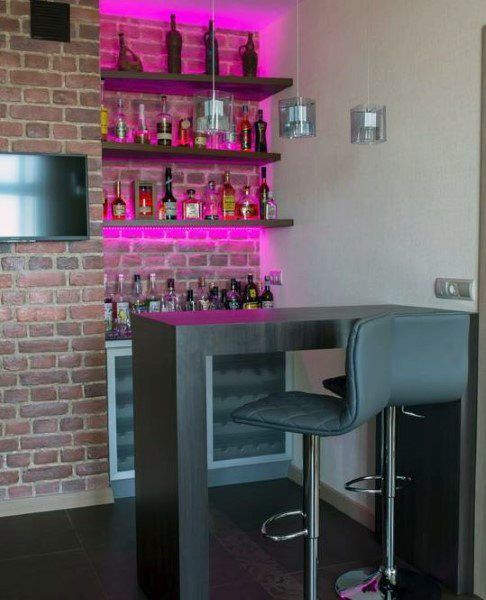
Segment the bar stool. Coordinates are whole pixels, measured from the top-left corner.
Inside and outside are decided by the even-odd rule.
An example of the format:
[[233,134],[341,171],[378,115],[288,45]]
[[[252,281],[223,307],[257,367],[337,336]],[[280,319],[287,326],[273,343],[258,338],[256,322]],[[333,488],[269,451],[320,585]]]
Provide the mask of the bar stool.
[[[456,401],[463,395],[467,381],[469,316],[463,313],[436,313],[431,314],[394,315],[392,328],[393,334],[391,370],[391,396],[389,405],[382,414],[382,475],[361,477],[349,482],[345,486],[348,491],[376,494],[381,494],[383,503],[383,565],[378,569],[364,568],[346,573],[339,577],[335,586],[338,596],[343,599],[368,600],[403,598],[433,600],[441,597],[440,587],[432,579],[417,572],[397,568],[395,554],[395,493],[413,481],[410,476],[396,476],[396,411],[399,406],[403,413],[413,418],[424,417],[406,409],[411,406]],[[343,398],[348,384],[346,376],[323,381],[324,386]],[[361,485],[365,481],[377,482],[379,487],[371,489]]]
[[[348,392],[344,399],[296,391],[275,393],[265,398],[249,403],[238,409],[232,415],[233,420],[240,423],[303,434],[304,479],[303,492],[303,510],[290,511],[273,516],[262,525],[262,534],[276,541],[283,541],[301,536],[305,537],[304,564],[304,600],[317,600],[317,579],[319,524],[319,484],[320,438],[343,435],[375,417],[388,405],[390,396],[390,355],[392,336],[390,316],[380,316],[359,321],[354,324],[348,340],[346,357]],[[288,535],[273,535],[268,532],[269,524],[292,515],[301,515],[304,520],[304,529]]]

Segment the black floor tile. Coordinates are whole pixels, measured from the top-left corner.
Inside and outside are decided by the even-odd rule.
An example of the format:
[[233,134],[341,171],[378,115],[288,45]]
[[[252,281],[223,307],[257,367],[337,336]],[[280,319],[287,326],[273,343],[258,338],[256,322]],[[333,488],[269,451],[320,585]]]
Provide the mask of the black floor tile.
[[134,544],[132,547],[118,548],[111,546],[99,546],[87,549],[88,557],[101,583],[101,585],[107,597],[111,600],[142,600],[146,597],[138,586],[137,579],[136,556],[136,548]]
[[5,517],[0,520],[0,560],[9,559],[32,555],[36,555],[76,549],[81,547],[65,511],[55,511],[53,512],[40,513],[10,517]]
[[7,560],[0,562],[0,599],[5,600],[68,600],[106,600],[107,596],[103,592],[99,582],[84,552],[76,550],[51,554]]
[[245,584],[241,584],[225,586],[220,586],[211,590],[210,597],[211,600],[275,600],[275,597],[268,594],[262,587],[257,584],[251,583],[247,583]]
[[221,544],[213,536],[210,541],[210,583],[211,587],[226,585],[234,585],[240,582],[247,582],[249,575],[235,557],[228,553]]

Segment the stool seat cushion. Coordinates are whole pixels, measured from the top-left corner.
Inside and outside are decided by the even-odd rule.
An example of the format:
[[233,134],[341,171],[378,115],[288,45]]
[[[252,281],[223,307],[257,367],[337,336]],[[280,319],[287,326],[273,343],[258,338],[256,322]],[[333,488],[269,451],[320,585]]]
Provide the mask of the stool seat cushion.
[[342,423],[346,418],[346,406],[343,400],[334,397],[295,391],[290,392],[278,392],[256,401],[247,404],[236,410],[232,415],[233,420],[240,423],[298,433],[304,433],[325,436],[339,435],[343,433]]

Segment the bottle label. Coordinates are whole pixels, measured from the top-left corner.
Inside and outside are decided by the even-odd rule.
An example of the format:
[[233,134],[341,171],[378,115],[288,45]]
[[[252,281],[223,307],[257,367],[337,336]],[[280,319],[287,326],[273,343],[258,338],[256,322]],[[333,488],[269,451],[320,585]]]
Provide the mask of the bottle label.
[[209,310],[210,308],[210,301],[206,299],[200,299],[199,302],[200,309],[203,311]]
[[177,206],[176,202],[170,201],[164,203],[165,207],[165,218],[168,219],[176,219],[177,217]]
[[113,327],[113,304],[110,302],[105,302],[104,305],[104,313],[105,331],[110,332],[108,331],[112,331]]
[[273,301],[262,301],[262,308],[273,308],[274,304]]
[[243,219],[254,219],[258,217],[258,213],[255,205],[251,204],[243,204],[240,209],[241,215]]
[[161,310],[161,301],[159,300],[150,300],[148,303],[148,312],[152,313],[153,312],[160,312]]
[[225,215],[234,216],[235,214],[235,197],[231,195],[227,195],[229,196],[224,196],[223,201],[223,211]]
[[146,305],[142,302],[136,301],[132,306],[132,312],[136,314],[141,314],[147,312]]
[[113,217],[118,218],[124,218],[126,214],[126,205],[121,203],[116,203],[112,205],[112,207]]
[[116,307],[117,321],[118,325],[122,325],[130,328],[129,306],[129,302],[117,302]]
[[206,135],[197,133],[194,139],[194,146],[197,148],[206,148],[207,144],[207,139]]
[[258,302],[245,302],[243,305],[243,309],[248,310],[258,309],[259,307],[259,306]]
[[228,303],[228,309],[231,310],[238,310],[240,307],[239,303],[237,299],[231,299]]
[[185,204],[185,218],[188,219],[199,219],[201,218],[200,209],[200,204],[196,202],[197,203],[189,203],[189,202]]
[[108,131],[108,110],[104,107],[102,107],[100,111],[100,119],[101,135],[104,140],[107,137]]
[[162,121],[157,123],[157,139],[159,142],[172,143],[172,124],[168,121]]
[[265,206],[265,218],[268,220],[276,219],[277,217],[277,211],[276,206],[272,204],[266,203]]
[[127,138],[128,133],[128,129],[127,124],[123,121],[118,121],[116,127],[116,131],[115,131],[117,139],[124,140]]

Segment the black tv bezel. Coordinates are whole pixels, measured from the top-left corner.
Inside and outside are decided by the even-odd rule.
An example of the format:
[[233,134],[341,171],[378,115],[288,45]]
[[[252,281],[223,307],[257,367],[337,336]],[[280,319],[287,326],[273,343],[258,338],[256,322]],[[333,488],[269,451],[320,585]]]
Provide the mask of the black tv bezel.
[[85,188],[86,192],[85,199],[85,207],[87,228],[87,232],[86,236],[32,236],[6,237],[0,236],[0,243],[23,243],[49,241],[82,241],[89,240],[91,236],[90,211],[88,178],[88,156],[84,154],[51,153],[33,152],[18,152],[0,151],[0,157],[4,155],[46,156],[63,157],[69,157],[84,158],[85,174]]

